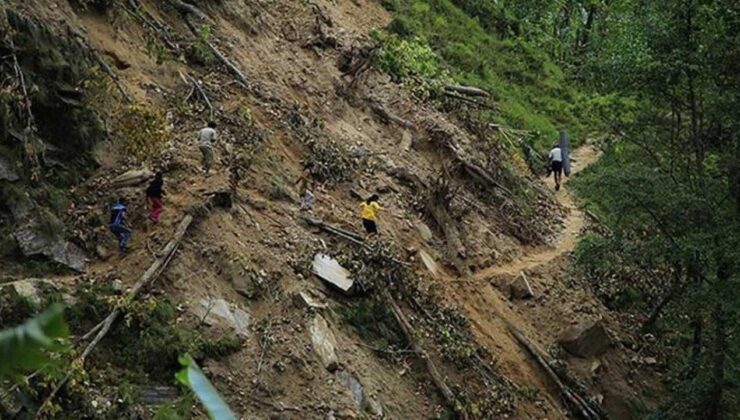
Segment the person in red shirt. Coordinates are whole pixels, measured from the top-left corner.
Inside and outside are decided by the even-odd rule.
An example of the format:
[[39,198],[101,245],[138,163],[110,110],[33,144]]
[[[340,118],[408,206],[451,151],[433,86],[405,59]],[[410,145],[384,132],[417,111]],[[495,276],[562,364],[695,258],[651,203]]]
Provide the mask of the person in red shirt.
[[149,219],[153,226],[157,224],[163,209],[163,205],[162,200],[165,193],[163,189],[163,176],[162,172],[158,171],[146,190],[146,194],[147,200],[150,206],[150,214]]

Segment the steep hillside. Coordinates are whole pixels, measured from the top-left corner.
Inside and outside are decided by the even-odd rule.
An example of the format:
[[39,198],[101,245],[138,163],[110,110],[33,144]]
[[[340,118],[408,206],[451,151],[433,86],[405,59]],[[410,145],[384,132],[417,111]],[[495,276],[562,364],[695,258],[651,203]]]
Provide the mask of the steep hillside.
[[[56,300],[66,304],[73,352],[60,356],[66,363],[78,357],[96,331],[86,334],[117,307],[124,315],[85,359],[32,374],[20,386],[3,383],[2,414],[28,419],[38,412],[50,418],[203,418],[190,393],[174,384],[179,354],[191,353],[235,412],[246,418],[563,418],[580,416],[547,372],[571,380],[565,387],[592,400],[582,403],[600,415],[627,418],[630,401],[656,402],[662,394],[651,372],[640,367],[643,359],[628,348],[631,336],[589,291],[568,280],[564,269],[579,232],[588,225],[566,190],[556,194],[530,171],[514,142],[522,142],[517,131],[507,128],[515,102],[492,123],[480,109],[495,107],[497,98],[441,102],[412,79],[386,73],[376,57],[387,45],[378,34],[393,18],[375,1],[144,1],[5,2],[3,57],[2,128],[0,135],[3,233],[0,326],[11,326]],[[574,324],[600,318],[610,344],[597,355],[575,358],[553,345],[561,331]],[[133,236],[128,254],[119,256],[106,225],[110,205],[127,196]],[[327,254],[347,269],[355,286],[346,294],[311,272],[316,254]],[[165,173],[165,208],[160,224],[148,226],[144,189],[154,170]],[[196,135],[209,119],[218,122],[219,139],[213,173],[204,177]],[[358,205],[373,192],[381,196],[380,237],[363,239]],[[125,295],[159,257],[167,260],[158,280],[129,302]],[[311,211],[299,210],[298,181],[306,170],[317,202]],[[534,299],[510,299],[509,282],[525,272],[534,292]],[[523,335],[533,342],[559,361],[555,368],[540,365],[517,337]],[[183,221],[192,218],[175,254],[161,252]],[[581,169],[597,157],[588,146],[577,151],[574,169]],[[444,83],[476,83],[479,78],[445,76]],[[53,390],[67,371],[73,373],[56,394]],[[535,84],[521,95],[531,97],[539,87]]]

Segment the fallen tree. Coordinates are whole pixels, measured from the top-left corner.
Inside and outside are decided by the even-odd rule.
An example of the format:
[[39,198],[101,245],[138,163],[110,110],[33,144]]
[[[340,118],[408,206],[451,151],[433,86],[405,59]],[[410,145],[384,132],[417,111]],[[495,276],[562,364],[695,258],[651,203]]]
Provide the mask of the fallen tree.
[[383,294],[391,309],[396,320],[413,351],[421,357],[425,363],[428,371],[437,389],[444,398],[449,407],[456,413],[459,418],[464,419],[471,418],[460,404],[437,367],[426,351],[422,348],[416,339],[412,326],[408,319],[392,295],[388,290],[384,290]]
[[443,87],[446,92],[453,92],[461,94],[470,96],[489,97],[490,93],[482,89],[475,87],[459,85],[445,84]]
[[383,104],[378,100],[371,97],[368,101],[371,110],[377,114],[382,120],[388,123],[394,123],[408,129],[414,129],[414,124],[394,114],[387,110]]
[[555,385],[570,408],[573,409],[578,417],[587,420],[598,420],[603,418],[598,409],[593,407],[586,399],[567,385],[551,366],[546,355],[517,328],[510,322],[503,318],[510,332],[519,343],[526,349]]

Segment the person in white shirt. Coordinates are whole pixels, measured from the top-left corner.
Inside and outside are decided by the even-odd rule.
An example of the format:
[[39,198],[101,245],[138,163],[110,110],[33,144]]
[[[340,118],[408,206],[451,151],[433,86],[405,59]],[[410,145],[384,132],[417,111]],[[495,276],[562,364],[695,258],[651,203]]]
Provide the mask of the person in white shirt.
[[555,185],[556,191],[560,189],[560,185],[562,176],[562,166],[563,162],[562,155],[562,151],[559,145],[556,143],[549,153],[548,159],[550,168],[554,175]]
[[198,146],[203,156],[202,159],[205,175],[208,176],[213,160],[213,146],[217,139],[216,122],[210,121],[206,127],[200,130],[198,137]]

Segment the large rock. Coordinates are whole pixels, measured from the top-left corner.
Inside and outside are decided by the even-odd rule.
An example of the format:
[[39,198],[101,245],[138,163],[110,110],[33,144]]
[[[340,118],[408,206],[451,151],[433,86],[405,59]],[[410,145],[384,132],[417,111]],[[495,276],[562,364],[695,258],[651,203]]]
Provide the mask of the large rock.
[[430,242],[433,238],[433,234],[431,230],[424,222],[420,221],[416,221],[415,223],[415,227],[417,230],[422,240],[426,242]]
[[313,271],[318,277],[344,292],[349,292],[355,282],[349,277],[350,273],[335,260],[328,256],[323,254],[318,254],[314,257],[313,264]]
[[0,155],[0,181],[11,181],[9,182],[18,181],[19,177],[8,160],[4,157]]
[[611,341],[607,332],[600,321],[587,321],[571,327],[565,330],[558,339],[559,344],[569,353],[575,356],[586,358],[600,355],[607,351],[611,345]]
[[323,367],[332,372],[336,371],[338,367],[338,359],[336,353],[336,349],[337,345],[335,337],[327,322],[322,316],[317,314],[312,320],[309,327],[313,347],[319,358]]
[[41,302],[41,298],[40,293],[38,289],[33,283],[37,282],[32,279],[28,279],[24,280],[13,282],[13,288],[17,295],[26,299],[30,302],[35,305],[39,305]]
[[28,257],[42,255],[55,262],[79,272],[84,272],[86,267],[86,256],[80,248],[70,242],[68,242],[58,235],[50,236],[46,234],[34,223],[30,223],[15,231],[13,235],[22,251],[24,255]]
[[124,173],[115,178],[111,182],[112,186],[116,187],[120,187],[133,186],[144,182],[154,177],[154,173],[147,169],[141,169],[139,170],[131,170]]
[[522,272],[509,284],[510,300],[519,299],[528,299],[534,296],[533,291],[524,272]]
[[237,335],[243,337],[247,336],[251,317],[247,312],[236,306],[232,307],[226,300],[220,299],[201,299],[198,305],[194,309],[194,313],[206,323],[210,325],[219,324],[226,324],[226,326],[233,329]]
[[427,252],[423,250],[419,250],[418,254],[423,264],[432,275],[432,276],[437,277],[439,270],[438,266],[436,262]]
[[296,306],[300,308],[314,309],[318,310],[327,308],[328,304],[321,301],[309,292],[307,291],[297,291],[292,294],[293,301]]

